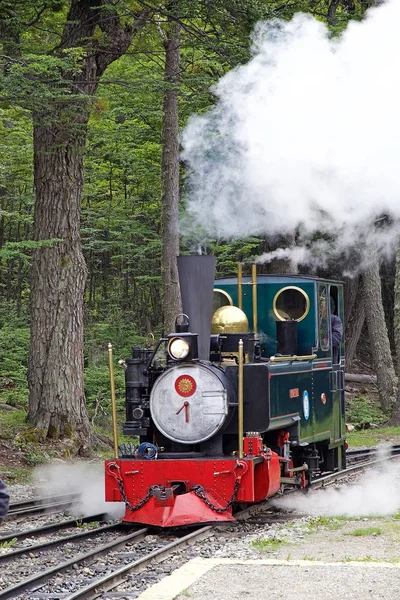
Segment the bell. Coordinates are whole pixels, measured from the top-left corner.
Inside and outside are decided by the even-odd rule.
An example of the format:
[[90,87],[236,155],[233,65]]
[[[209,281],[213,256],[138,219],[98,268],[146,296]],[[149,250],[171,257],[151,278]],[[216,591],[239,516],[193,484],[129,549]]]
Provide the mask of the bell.
[[244,312],[239,308],[232,306],[222,306],[214,312],[212,319],[212,324],[211,333],[216,334],[241,333],[245,333],[249,331],[249,327],[248,320]]

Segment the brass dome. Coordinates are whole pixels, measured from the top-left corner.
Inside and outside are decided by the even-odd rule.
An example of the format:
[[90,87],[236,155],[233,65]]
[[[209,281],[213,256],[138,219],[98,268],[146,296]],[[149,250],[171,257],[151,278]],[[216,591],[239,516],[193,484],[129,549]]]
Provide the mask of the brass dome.
[[212,320],[212,326],[211,331],[213,334],[236,333],[244,333],[248,332],[249,328],[248,320],[244,312],[239,308],[232,306],[222,306],[214,312]]

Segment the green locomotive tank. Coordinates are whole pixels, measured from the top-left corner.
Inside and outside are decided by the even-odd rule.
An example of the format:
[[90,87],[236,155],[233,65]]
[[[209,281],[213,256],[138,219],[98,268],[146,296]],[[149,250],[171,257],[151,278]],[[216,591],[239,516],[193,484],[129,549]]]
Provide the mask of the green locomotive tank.
[[[244,424],[245,432],[254,428],[262,432],[264,442],[272,448],[279,448],[279,454],[287,459],[287,474],[293,477],[293,469],[307,465],[309,479],[318,472],[345,468],[345,444],[344,375],[345,359],[342,331],[343,315],[343,283],[335,281],[299,276],[256,275],[254,266],[252,277],[227,278],[215,280],[214,301],[213,334],[224,334],[230,339],[235,328],[230,307],[241,308],[254,334],[256,351],[255,356],[249,356],[244,369]],[[243,332],[243,318],[236,327],[236,336]],[[267,368],[261,372],[253,368],[262,362]],[[254,411],[255,402],[259,410]]]

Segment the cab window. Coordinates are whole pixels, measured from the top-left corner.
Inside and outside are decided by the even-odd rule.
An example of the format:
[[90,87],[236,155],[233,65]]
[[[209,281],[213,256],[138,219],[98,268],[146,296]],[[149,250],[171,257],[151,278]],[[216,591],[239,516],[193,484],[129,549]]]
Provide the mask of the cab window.
[[319,323],[319,342],[321,350],[325,351],[329,350],[329,314],[327,300],[327,286],[323,284],[320,284],[318,290],[318,301]]
[[273,309],[276,316],[280,321],[291,320],[301,321],[307,316],[310,306],[309,298],[305,291],[300,288],[293,286],[289,286],[280,290],[276,295],[273,302]]

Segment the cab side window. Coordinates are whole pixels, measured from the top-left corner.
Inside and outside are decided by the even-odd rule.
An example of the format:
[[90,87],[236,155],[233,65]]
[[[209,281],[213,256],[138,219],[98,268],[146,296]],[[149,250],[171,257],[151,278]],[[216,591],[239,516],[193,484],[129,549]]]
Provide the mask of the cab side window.
[[319,343],[321,350],[328,351],[330,346],[329,341],[329,323],[328,316],[327,293],[327,286],[323,284],[319,284],[318,291],[318,303],[319,325]]

